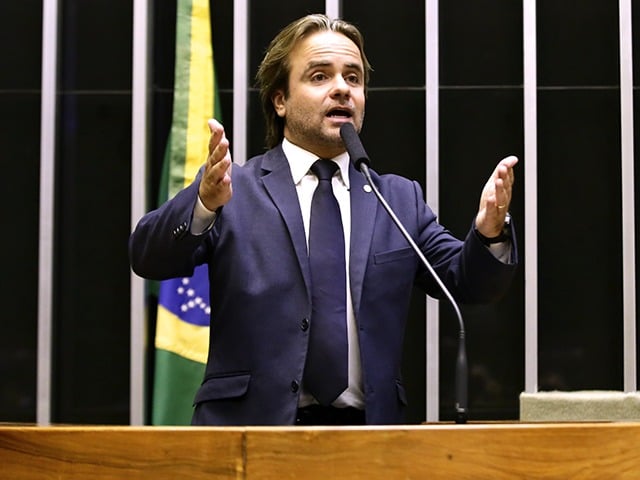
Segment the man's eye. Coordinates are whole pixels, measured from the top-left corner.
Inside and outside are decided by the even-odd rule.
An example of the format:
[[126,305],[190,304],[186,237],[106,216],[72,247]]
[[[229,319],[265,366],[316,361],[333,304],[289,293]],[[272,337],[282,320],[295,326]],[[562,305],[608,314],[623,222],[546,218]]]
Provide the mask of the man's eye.
[[313,75],[311,77],[313,81],[322,81],[326,79],[327,78],[325,74],[321,73],[317,73]]
[[346,78],[346,80],[350,83],[355,84],[359,84],[360,82],[360,78],[358,75],[352,74],[354,75],[348,75]]

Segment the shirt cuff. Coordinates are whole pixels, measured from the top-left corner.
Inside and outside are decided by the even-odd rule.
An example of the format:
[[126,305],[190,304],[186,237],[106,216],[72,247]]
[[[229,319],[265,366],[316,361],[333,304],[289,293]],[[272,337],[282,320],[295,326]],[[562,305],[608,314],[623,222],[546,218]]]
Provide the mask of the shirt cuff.
[[511,262],[511,258],[512,244],[510,240],[507,241],[496,243],[486,246],[495,258],[504,264],[508,264]]
[[198,194],[196,205],[195,203],[190,231],[194,235],[200,235],[209,231],[215,222],[217,215],[215,211],[212,211],[206,208]]

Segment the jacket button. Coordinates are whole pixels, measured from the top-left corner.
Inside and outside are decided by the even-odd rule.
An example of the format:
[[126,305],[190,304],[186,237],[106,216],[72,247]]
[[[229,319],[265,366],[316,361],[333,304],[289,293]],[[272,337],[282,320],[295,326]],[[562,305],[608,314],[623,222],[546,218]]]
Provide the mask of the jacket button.
[[291,383],[291,390],[294,394],[295,393],[299,390],[299,384],[297,381],[293,380]]
[[308,318],[304,318],[301,322],[301,327],[302,331],[307,331],[309,327],[309,322]]

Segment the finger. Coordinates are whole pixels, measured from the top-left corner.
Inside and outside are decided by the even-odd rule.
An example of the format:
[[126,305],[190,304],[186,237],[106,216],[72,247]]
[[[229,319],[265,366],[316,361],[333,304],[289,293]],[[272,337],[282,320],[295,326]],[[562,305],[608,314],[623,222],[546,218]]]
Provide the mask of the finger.
[[224,136],[224,128],[219,122],[214,119],[210,119],[208,122],[209,130],[210,128],[211,133],[208,146],[209,150],[209,156],[211,156],[214,150]]
[[226,174],[230,174],[231,160],[229,156],[224,156],[223,158],[214,165],[213,164],[212,170],[214,177],[214,182],[219,183],[223,181],[228,175]]
[[214,118],[210,118],[207,122],[208,125],[212,133],[215,130],[223,128],[221,123],[217,120]]
[[209,166],[213,166],[220,162],[224,158],[228,156],[230,157],[229,150],[229,142],[224,135],[223,135],[218,142],[213,148],[210,152],[207,162]]
[[[496,170],[496,177],[502,179],[505,183],[505,188],[510,189],[515,180],[514,173],[514,166],[517,162],[517,157],[508,157],[508,159],[505,159],[499,163],[498,167]],[[515,159],[515,161],[512,160]]]
[[501,165],[505,165],[509,168],[513,168],[518,162],[519,161],[517,157],[512,155],[504,158],[499,162]]
[[501,160],[498,164],[496,168],[495,172],[504,178],[504,176],[499,174],[505,173],[504,174],[513,179],[514,167],[518,162],[518,158],[514,156],[510,156]]

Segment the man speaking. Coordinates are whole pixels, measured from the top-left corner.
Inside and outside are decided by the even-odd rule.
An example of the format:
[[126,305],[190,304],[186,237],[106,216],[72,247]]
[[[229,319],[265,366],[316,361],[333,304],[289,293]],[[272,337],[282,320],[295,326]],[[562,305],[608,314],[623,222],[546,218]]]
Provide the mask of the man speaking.
[[[228,142],[222,124],[210,120],[209,155],[194,182],[159,208],[142,217],[130,238],[130,261],[137,275],[157,280],[191,275],[197,265],[208,264],[211,306],[211,336],[205,378],[194,400],[193,425],[343,425],[403,423],[406,398],[400,371],[405,328],[412,288],[416,285],[428,294],[441,299],[443,291],[384,209],[350,159],[339,131],[348,122],[359,132],[363,125],[370,68],[359,30],[350,23],[310,14],[288,25],[272,40],[256,75],[267,128],[267,152],[233,167]],[[509,156],[498,163],[481,193],[478,212],[464,241],[456,238],[438,223],[417,182],[394,175],[371,174],[373,182],[455,300],[464,303],[487,303],[500,298],[508,289],[518,261],[512,224],[507,221],[517,159]]]

